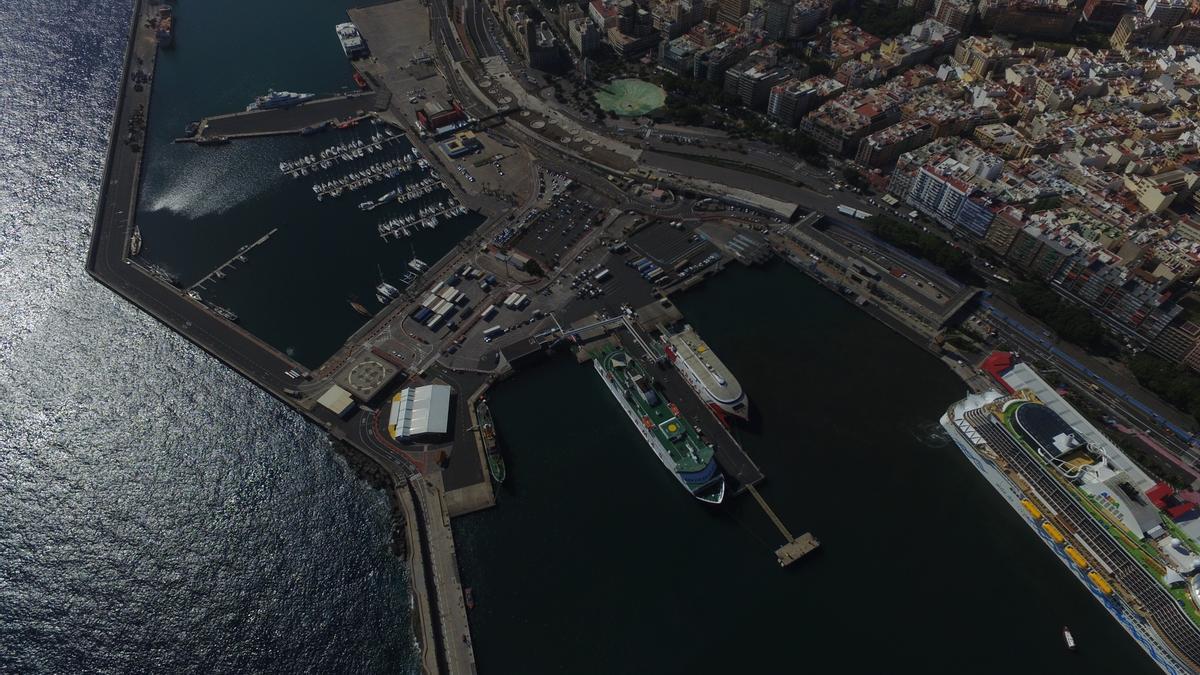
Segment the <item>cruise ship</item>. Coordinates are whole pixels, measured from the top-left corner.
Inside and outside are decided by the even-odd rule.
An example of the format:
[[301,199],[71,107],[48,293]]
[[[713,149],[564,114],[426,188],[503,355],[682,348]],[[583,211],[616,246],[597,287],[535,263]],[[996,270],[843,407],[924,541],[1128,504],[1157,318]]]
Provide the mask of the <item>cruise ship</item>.
[[723,363],[690,326],[684,326],[682,331],[663,337],[666,356],[705,403],[710,405],[722,420],[727,415],[732,415],[745,421],[749,421],[749,401],[737,380]]
[[716,463],[713,448],[702,441],[692,425],[682,416],[677,407],[652,386],[651,379],[634,358],[622,350],[610,347],[594,356],[593,365],[611,392],[657,457],[687,491],[700,501],[711,504],[721,504],[725,493],[725,480]]
[[[1025,364],[1013,364],[1005,353],[991,356],[982,367],[997,379],[1002,390],[973,394],[949,407],[939,422],[956,446],[1048,548],[1165,673],[1200,672],[1200,628],[1182,606],[1200,596],[1195,574],[1200,558],[1164,528],[1167,513],[1160,514],[1150,498],[1166,484],[1157,483],[1066,402],[1055,389]],[[1183,590],[1186,600],[1172,596],[1171,587]],[[1172,523],[1170,527],[1185,528],[1191,525]]]
[[271,109],[288,108],[315,98],[315,94],[307,93],[298,93],[285,91],[277,92],[273,90],[269,90],[268,94],[258,97],[250,104],[246,106],[246,111],[265,110]]
[[355,24],[351,22],[347,22],[339,24],[335,27],[336,33],[343,50],[347,58],[353,59],[368,55],[368,49],[365,40]]

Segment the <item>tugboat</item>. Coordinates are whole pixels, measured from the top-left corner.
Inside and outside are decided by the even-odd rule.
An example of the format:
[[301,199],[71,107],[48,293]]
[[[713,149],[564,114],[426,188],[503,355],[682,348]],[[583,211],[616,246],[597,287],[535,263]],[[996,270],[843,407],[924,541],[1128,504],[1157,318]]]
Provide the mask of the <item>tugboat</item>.
[[489,407],[485,399],[480,399],[476,407],[478,426],[483,443],[490,473],[492,477],[498,484],[502,484],[506,477],[506,465],[503,457],[499,452],[496,433]]
[[1076,642],[1072,634],[1067,626],[1064,626],[1062,630],[1064,640],[1068,650],[1072,651],[1076,651]]
[[368,84],[364,77],[359,72],[355,72],[353,76],[353,80],[358,88],[361,90],[365,90],[368,88]]
[[190,138],[194,137],[197,133],[200,127],[200,121],[193,121],[188,123],[185,127],[184,131],[185,137]]

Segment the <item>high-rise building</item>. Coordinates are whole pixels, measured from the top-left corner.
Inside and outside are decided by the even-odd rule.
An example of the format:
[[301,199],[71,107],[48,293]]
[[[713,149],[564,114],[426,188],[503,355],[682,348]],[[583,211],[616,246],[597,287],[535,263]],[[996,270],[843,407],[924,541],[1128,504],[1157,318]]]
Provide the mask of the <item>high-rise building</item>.
[[719,0],[718,6],[719,8],[717,16],[718,20],[735,25],[740,25],[741,17],[745,15],[750,9],[750,4],[749,0]]

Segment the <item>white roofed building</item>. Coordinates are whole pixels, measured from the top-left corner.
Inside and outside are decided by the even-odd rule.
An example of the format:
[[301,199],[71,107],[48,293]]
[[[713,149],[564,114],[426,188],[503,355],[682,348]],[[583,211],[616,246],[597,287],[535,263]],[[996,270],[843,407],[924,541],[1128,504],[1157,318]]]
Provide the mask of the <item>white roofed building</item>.
[[445,435],[448,431],[450,407],[451,387],[446,385],[427,385],[419,387],[403,389],[393,397],[388,424],[389,433],[393,438],[405,440]]

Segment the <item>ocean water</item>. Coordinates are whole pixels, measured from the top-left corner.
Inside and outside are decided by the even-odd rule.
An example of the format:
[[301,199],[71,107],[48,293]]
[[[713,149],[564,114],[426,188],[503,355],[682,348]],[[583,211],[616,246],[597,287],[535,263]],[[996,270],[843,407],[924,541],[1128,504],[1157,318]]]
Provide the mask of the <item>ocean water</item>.
[[[392,554],[390,505],[386,495],[359,478],[321,431],[86,276],[84,263],[123,53],[131,3],[120,0],[35,0],[0,4],[0,251],[0,673],[144,672],[417,672],[406,565]],[[285,20],[270,30],[287,32]]]
[[[564,355],[501,384],[488,395],[509,470],[495,509],[464,517],[454,523],[464,583],[474,589],[472,624],[477,658],[482,665],[521,662],[523,673],[937,673],[1155,673],[1155,665],[1018,517],[938,427],[937,418],[967,390],[939,361],[781,261],[761,269],[733,268],[675,299],[682,312],[737,376],[752,402],[753,423],[737,430],[739,440],[767,475],[759,491],[794,535],[811,530],[822,549],[782,570],[772,554],[783,538],[750,496],[730,497],[720,509],[706,509],[685,493],[653,455],[592,368]],[[1080,646],[1073,654],[1064,647],[1060,630],[1069,624]]]

